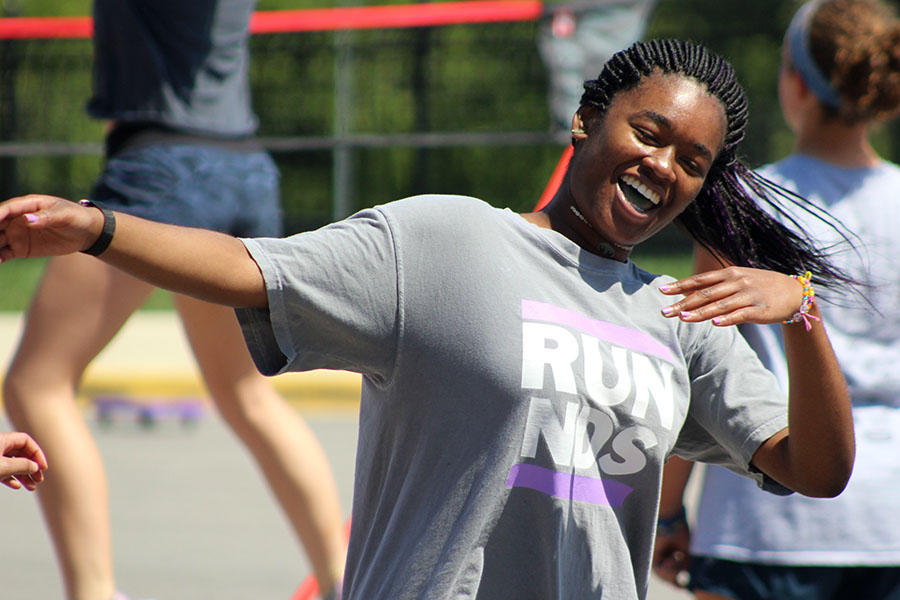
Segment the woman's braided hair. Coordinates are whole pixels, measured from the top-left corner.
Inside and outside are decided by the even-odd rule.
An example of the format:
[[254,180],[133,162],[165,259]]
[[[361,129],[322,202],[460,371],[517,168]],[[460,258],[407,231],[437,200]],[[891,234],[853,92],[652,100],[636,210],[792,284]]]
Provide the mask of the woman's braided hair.
[[[841,224],[802,198],[751,172],[737,156],[737,150],[744,136],[748,120],[748,101],[732,67],[725,59],[699,44],[678,40],[653,40],[646,42],[638,42],[612,56],[606,63],[597,79],[585,82],[581,105],[595,107],[602,118],[616,94],[636,87],[646,77],[654,73],[677,74],[692,78],[704,85],[708,92],[720,100],[724,109],[727,125],[723,146],[716,158],[697,197],[676,220],[701,245],[734,265],[767,269],[789,274],[812,271],[818,284],[835,287],[839,284],[855,283],[829,261],[826,251],[818,247],[800,231],[800,226],[783,208],[785,202],[793,204],[827,222],[849,239]],[[760,206],[758,200],[771,206],[771,213]],[[787,228],[779,219],[791,224],[795,229]]]

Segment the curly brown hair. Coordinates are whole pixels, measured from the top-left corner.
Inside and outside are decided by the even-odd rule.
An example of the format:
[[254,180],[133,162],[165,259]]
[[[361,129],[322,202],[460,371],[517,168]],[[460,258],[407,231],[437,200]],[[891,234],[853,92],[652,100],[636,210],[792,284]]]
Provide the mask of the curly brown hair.
[[885,119],[900,114],[900,21],[894,8],[879,0],[826,0],[817,8],[810,21],[808,42],[813,59],[841,98],[840,106],[835,112],[849,124]]

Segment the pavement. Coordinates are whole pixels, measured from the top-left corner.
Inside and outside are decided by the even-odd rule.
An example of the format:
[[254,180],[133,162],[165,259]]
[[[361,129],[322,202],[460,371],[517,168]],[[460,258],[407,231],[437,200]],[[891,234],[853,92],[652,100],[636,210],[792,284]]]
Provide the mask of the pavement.
[[[207,402],[204,415],[191,425],[168,419],[149,427],[126,417],[105,424],[98,420],[92,398],[111,394],[141,398],[206,398],[179,322],[172,311],[142,311],[136,314],[84,374],[82,404],[84,416],[96,439],[107,470],[115,562],[119,587],[134,598],[205,600],[288,599],[310,571],[308,562],[251,458]],[[320,371],[274,377],[273,384],[293,404],[319,438],[335,472],[344,515],[349,517],[358,421],[359,376],[343,372]],[[0,488],[0,513],[4,530],[4,543],[0,545],[0,580],[5,581],[0,596],[5,600],[63,599],[63,593],[50,539],[45,531],[35,495]],[[0,365],[4,374],[23,326],[21,314],[0,312]],[[692,597],[654,579],[647,600],[685,600]],[[11,425],[0,417],[0,430],[11,430]]]

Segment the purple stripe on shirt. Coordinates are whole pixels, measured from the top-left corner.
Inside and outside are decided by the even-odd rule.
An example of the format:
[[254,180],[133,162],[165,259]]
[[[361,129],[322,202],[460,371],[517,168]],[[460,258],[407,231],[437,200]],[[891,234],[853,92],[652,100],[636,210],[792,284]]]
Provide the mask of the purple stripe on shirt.
[[626,498],[631,492],[632,488],[619,482],[559,472],[535,465],[521,463],[513,466],[510,472],[507,483],[507,488],[518,487],[529,488],[546,494],[553,497],[591,503],[600,505],[621,506]]
[[559,324],[579,330],[610,343],[637,351],[643,354],[655,356],[671,363],[676,363],[672,350],[644,332],[611,323],[589,318],[576,312],[545,303],[522,299],[522,318],[526,319]]

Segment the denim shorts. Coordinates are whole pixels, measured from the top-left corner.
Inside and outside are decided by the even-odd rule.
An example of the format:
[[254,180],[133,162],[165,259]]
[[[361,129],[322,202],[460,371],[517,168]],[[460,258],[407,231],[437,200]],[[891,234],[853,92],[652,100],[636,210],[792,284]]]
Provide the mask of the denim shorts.
[[736,562],[695,555],[691,560],[689,589],[705,591],[740,600],[900,600],[900,566],[873,567],[867,566],[799,566]]
[[91,193],[91,200],[104,207],[158,222],[212,230],[240,237],[280,237],[283,232],[278,169],[267,152],[243,152],[198,144],[156,144],[126,149],[109,158]]

